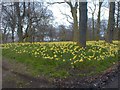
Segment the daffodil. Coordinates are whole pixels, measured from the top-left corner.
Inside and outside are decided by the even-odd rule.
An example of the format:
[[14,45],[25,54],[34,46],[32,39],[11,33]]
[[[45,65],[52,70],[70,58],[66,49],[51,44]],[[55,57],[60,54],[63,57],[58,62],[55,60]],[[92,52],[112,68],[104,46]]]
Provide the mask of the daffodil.
[[79,62],[83,62],[83,59],[80,59]]
[[65,62],[65,59],[63,59],[63,62]]

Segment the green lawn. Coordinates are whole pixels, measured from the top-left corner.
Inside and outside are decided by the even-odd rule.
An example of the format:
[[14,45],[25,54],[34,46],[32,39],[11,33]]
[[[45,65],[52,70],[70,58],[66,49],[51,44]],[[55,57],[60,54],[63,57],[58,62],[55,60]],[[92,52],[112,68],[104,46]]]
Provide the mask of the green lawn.
[[44,75],[47,77],[55,77],[64,78],[74,76],[82,76],[80,77],[86,76],[95,75],[102,72],[114,64],[118,61],[118,44],[116,40],[113,44],[110,44],[106,43],[103,41],[96,42],[92,41],[88,41],[87,44],[87,48],[84,49],[84,48],[79,47],[76,43],[70,42],[53,42],[35,43],[17,43],[1,44],[1,45],[3,49],[2,51],[3,57],[7,58],[9,60],[14,60],[17,62],[23,63],[28,67],[31,69],[31,73],[33,76]]

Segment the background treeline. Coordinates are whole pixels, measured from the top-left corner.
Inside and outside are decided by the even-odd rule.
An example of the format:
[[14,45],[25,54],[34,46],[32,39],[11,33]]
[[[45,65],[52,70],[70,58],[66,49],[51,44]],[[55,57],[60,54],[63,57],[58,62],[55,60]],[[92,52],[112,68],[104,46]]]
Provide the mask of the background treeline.
[[[2,3],[2,11],[1,15],[2,21],[2,34],[1,39],[2,37],[2,43],[15,42],[34,42],[53,41],[78,41],[79,43],[79,38],[81,38],[81,36],[84,38],[80,33],[82,33],[78,31],[83,27],[79,24],[81,21],[81,24],[85,18],[86,17],[82,17],[82,7],[84,3],[76,2],[74,8],[71,2],[60,2],[63,3],[67,3],[70,7],[73,20],[73,22],[68,26],[64,25],[60,25],[56,27],[52,24],[54,20],[53,13],[52,11],[48,9],[49,5],[54,4],[56,3],[52,3],[48,5],[43,2],[10,2],[8,3]],[[82,34],[87,38],[84,40],[97,40],[95,41],[102,40],[108,40],[108,38],[111,38],[113,40],[118,40],[118,38],[120,31],[120,2],[110,2],[109,5],[109,20],[100,20],[100,13],[102,12],[101,9],[103,2],[99,2],[99,6],[98,4],[94,4],[94,5],[98,5],[99,8],[98,12],[97,19],[94,19],[95,13],[95,11],[91,9],[92,18],[87,18],[87,24],[86,22],[87,28],[87,29],[85,33]],[[77,9],[79,9],[80,17],[78,21],[77,14]],[[89,7],[88,7],[86,8],[91,8]]]

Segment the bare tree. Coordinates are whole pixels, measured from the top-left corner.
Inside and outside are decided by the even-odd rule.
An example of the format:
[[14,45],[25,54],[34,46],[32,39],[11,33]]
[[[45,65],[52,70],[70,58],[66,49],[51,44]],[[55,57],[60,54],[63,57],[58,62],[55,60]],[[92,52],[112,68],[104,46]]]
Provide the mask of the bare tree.
[[59,37],[60,41],[66,41],[66,29],[64,25],[59,25]]
[[71,8],[71,12],[73,19],[74,24],[73,22],[73,30],[74,30],[73,34],[74,32],[73,37],[73,41],[78,42],[79,42],[79,36],[78,32],[79,34],[78,25],[77,11],[78,4],[79,3],[75,2],[75,6],[73,6],[71,2],[67,2],[67,3],[70,7]]
[[117,2],[117,14],[116,27],[116,31],[115,29],[116,33],[113,35],[116,36],[116,39],[120,39],[120,29],[119,31],[120,27],[120,2]]
[[[3,18],[2,22],[4,26],[5,24],[5,27],[3,37],[5,38],[6,37],[5,32],[7,31],[7,27],[9,27],[9,28],[12,33],[11,37],[12,36],[11,38],[13,43],[14,42],[14,38],[15,34],[14,36],[16,24],[16,19],[15,10],[14,3],[11,2],[10,5],[7,5],[7,3],[4,3],[2,6],[2,12]],[[4,40],[3,39],[3,41],[4,41]]]
[[23,42],[23,22],[25,15],[25,7],[26,9],[25,5],[25,1],[23,4],[23,12],[21,16],[20,2],[15,2],[16,13],[17,19],[17,33],[19,38],[19,42]]
[[[78,21],[77,12],[78,2],[77,1],[69,0],[69,2],[65,0],[64,1],[66,2],[60,2],[48,3],[50,4],[54,4],[58,3],[59,4],[63,3],[67,3],[70,7],[73,20],[73,41],[78,42],[79,42],[79,32]],[[74,6],[72,3],[73,1],[75,4]],[[70,15],[66,15],[68,19],[69,16]],[[65,14],[64,13],[64,15],[65,15]]]
[[92,38],[94,41],[95,37],[95,27],[93,26],[95,26],[94,23],[95,23],[94,20],[95,13],[96,9],[96,5],[98,4],[94,3],[97,1],[93,1],[94,8],[93,10],[93,7],[89,7],[92,13],[92,35],[93,37]]
[[[44,26],[43,32],[44,31],[45,31],[46,24],[47,25],[49,25],[49,22],[52,21],[52,13],[46,6],[45,7],[43,2],[37,2],[39,3],[35,2],[14,2],[10,3],[7,3],[3,5],[3,14],[2,12],[4,20],[3,21],[5,27],[6,25],[6,29],[4,31],[3,29],[3,35],[5,36],[6,36],[8,35],[4,35],[5,34],[7,34],[9,28],[11,36],[12,37],[10,37],[13,42],[14,42],[15,37],[18,36],[19,42],[27,41],[32,42],[34,41],[36,37],[35,32],[36,34],[39,30],[42,31],[42,28],[41,30],[40,26]],[[17,32],[17,33],[15,32],[16,30]]]
[[112,43],[113,35],[113,31],[115,27],[115,16],[114,18],[115,10],[115,2],[110,2],[109,13],[108,27],[107,36],[107,41],[108,43]]
[[99,2],[99,7],[97,20],[97,30],[96,41],[98,41],[100,37],[100,19],[101,7],[103,2]]
[[[86,39],[89,40],[93,40],[93,28],[92,19],[90,17],[87,22],[87,34]],[[94,26],[94,28],[95,28],[95,27]],[[94,32],[94,34],[95,34],[95,33]]]

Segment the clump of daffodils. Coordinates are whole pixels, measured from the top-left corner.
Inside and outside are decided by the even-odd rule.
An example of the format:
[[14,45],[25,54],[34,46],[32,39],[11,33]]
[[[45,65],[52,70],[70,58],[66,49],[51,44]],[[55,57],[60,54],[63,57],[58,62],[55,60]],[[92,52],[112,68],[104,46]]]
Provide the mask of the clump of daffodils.
[[74,65],[88,61],[99,61],[103,60],[103,61],[107,58],[111,57],[113,58],[117,56],[118,54],[118,48],[117,43],[109,44],[106,43],[102,41],[101,42],[97,42],[91,41],[92,42],[87,42],[87,48],[84,49],[84,48],[79,47],[76,43],[70,42],[48,42],[38,43],[40,42],[34,43],[16,43],[2,44],[0,45],[4,48],[2,49],[9,49],[13,52],[20,55],[24,54],[25,55],[29,54],[30,55],[35,58],[42,58],[46,60],[52,60],[57,62],[61,62],[70,64],[71,66],[75,66]]

